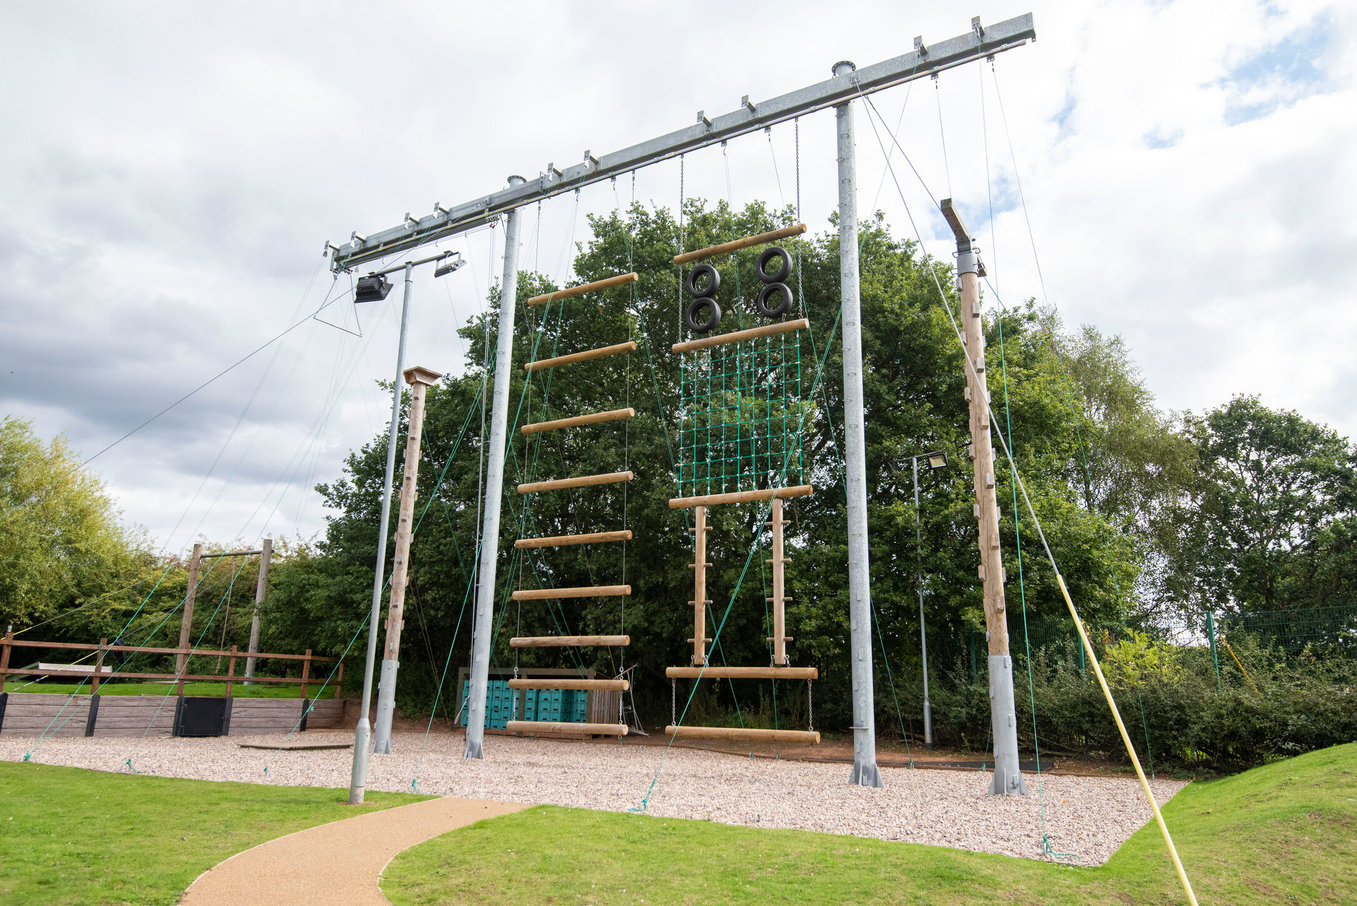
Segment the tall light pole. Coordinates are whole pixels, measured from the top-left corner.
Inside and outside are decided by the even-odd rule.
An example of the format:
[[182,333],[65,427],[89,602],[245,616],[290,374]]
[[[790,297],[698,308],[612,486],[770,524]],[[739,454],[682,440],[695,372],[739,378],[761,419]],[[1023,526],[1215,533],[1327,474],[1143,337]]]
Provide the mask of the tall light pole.
[[460,254],[448,252],[393,267],[359,278],[354,303],[384,300],[391,287],[385,275],[404,270],[405,285],[397,353],[392,408],[380,519],[363,686],[360,702],[360,714],[356,730],[351,776],[349,804],[362,804],[364,799],[371,732],[369,720],[370,703],[377,645],[377,625],[380,613],[381,594],[385,583],[384,573],[394,470],[399,411],[404,368],[403,361],[408,322],[412,269],[416,266],[435,261],[440,262],[439,271],[447,273],[453,259],[460,260]]
[[947,466],[947,457],[944,451],[912,456],[914,504],[916,527],[916,585],[919,609],[923,686],[923,710],[925,747],[929,750],[934,748],[932,729],[931,707],[929,695],[929,681],[924,603],[924,580],[922,568],[921,528],[920,515],[920,501],[918,475],[919,458],[927,459],[930,470],[937,473]]

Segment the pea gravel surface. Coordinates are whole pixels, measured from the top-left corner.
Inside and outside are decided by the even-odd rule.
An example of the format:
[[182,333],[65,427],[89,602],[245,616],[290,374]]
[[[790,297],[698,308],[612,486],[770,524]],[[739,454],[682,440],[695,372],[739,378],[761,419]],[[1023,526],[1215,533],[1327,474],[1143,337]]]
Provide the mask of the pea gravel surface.
[[[464,760],[462,735],[395,733],[392,754],[370,756],[367,789],[616,811],[638,810],[651,815],[876,838],[1038,859],[1049,858],[1043,846],[1043,826],[1052,851],[1074,864],[1099,865],[1153,816],[1136,777],[1093,777],[1046,773],[1026,776],[1029,796],[990,796],[990,773],[882,766],[883,789],[848,784],[849,765],[750,757],[676,747],[620,745],[613,741],[548,740],[486,735],[483,760]],[[49,738],[0,737],[0,760],[18,761],[31,751],[31,761],[114,772],[130,770],[164,777],[348,789],[352,767],[351,734],[319,732],[214,738]],[[1150,786],[1161,806],[1186,783],[1153,779]]]

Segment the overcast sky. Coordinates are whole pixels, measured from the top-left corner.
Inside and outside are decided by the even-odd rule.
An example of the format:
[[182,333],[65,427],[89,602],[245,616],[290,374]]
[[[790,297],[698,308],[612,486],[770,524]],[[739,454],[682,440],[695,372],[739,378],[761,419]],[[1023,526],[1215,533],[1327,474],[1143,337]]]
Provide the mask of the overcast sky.
[[[926,191],[895,155],[903,199],[886,173],[881,124],[858,102],[859,209],[883,209],[897,233],[912,234],[907,204],[930,252],[950,256],[952,241],[927,196],[958,198],[1004,300],[1049,299],[1071,327],[1086,322],[1125,338],[1161,408],[1204,410],[1244,392],[1356,435],[1357,109],[1353,4],[1317,2],[922,2],[588,2],[185,3],[48,1],[6,4],[0,43],[0,412],[30,420],[44,440],[61,433],[104,479],[127,524],[145,527],[158,550],[184,551],[194,542],[310,537],[323,529],[324,512],[312,485],[338,477],[343,456],[385,429],[390,403],[374,382],[393,377],[400,294],[356,310],[320,255],[326,240],[338,242],[500,189],[511,172],[528,177],[684,127],[695,120],[823,80],[841,58],[865,66],[968,31],[972,14],[989,23],[1033,11],[1039,40],[997,58],[875,95],[873,102],[928,185]],[[502,229],[444,242],[467,256],[470,266],[438,282],[416,275],[407,363],[452,372],[464,359],[455,329],[480,308],[500,265]],[[793,202],[798,167],[790,124],[687,157],[686,194]],[[584,214],[631,200],[626,178],[525,210],[521,265],[567,281],[573,242],[587,240]],[[823,111],[800,122],[803,219],[822,233],[835,204],[833,113]],[[636,198],[674,208],[680,191],[673,161],[637,174]],[[285,329],[300,327],[106,452],[107,446]]]

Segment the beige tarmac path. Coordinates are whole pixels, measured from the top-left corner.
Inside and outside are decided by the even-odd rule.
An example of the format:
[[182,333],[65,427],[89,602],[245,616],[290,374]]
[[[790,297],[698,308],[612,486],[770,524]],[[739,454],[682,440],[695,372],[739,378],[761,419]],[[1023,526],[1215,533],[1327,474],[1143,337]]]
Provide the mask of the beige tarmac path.
[[379,876],[391,859],[401,851],[464,825],[529,808],[526,804],[444,797],[369,813],[294,833],[265,843],[235,855],[199,876],[180,899],[181,906],[277,906],[284,903],[293,906],[336,906],[387,906],[389,902],[378,887]]

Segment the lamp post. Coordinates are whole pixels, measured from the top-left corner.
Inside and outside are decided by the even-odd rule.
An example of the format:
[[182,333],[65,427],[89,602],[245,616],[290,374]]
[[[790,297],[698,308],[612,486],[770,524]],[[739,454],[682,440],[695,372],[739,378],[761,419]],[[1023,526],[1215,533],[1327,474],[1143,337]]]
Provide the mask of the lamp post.
[[944,451],[912,456],[914,500],[916,528],[916,586],[919,608],[922,663],[924,735],[926,749],[930,750],[934,748],[932,732],[931,706],[929,696],[929,687],[926,630],[924,608],[924,580],[922,572],[922,555],[918,466],[920,458],[926,459],[930,470],[936,474],[947,466],[947,457]]

